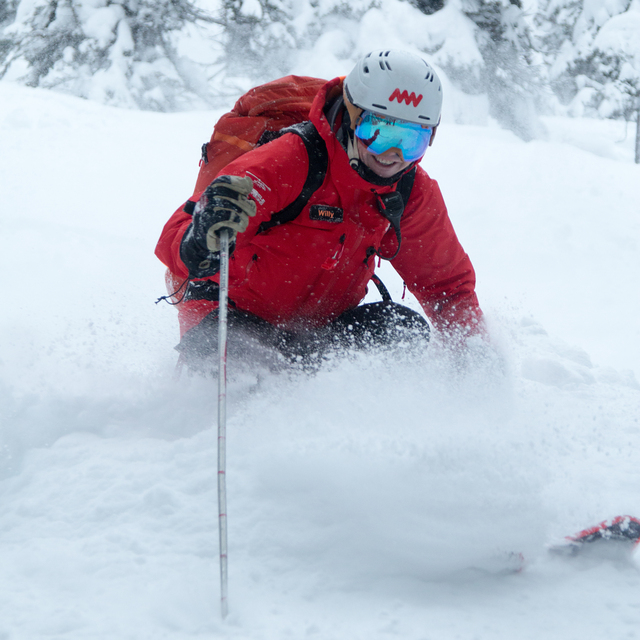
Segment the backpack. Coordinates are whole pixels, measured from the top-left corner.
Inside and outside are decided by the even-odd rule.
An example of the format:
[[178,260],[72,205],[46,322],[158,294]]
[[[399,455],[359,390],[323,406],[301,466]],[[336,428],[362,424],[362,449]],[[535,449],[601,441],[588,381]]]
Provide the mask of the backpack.
[[200,193],[207,187],[226,165],[241,155],[278,137],[287,128],[307,121],[314,98],[326,81],[321,79],[291,75],[254,88],[239,98],[232,110],[221,117],[216,124],[210,140],[202,146],[202,159],[194,193]]
[[[202,145],[200,167],[193,195],[184,205],[184,210],[192,215],[199,194],[209,185],[225,166],[246,152],[271,141],[286,133],[293,133],[299,136],[305,145],[309,158],[308,174],[300,194],[293,202],[260,225],[258,234],[272,227],[294,220],[302,211],[312,196],[322,186],[328,166],[328,154],[325,142],[308,118],[312,104],[319,90],[326,84],[325,80],[311,77],[290,75],[253,88],[238,99],[232,110],[221,117],[216,124],[209,142]],[[401,179],[395,193],[387,195],[396,197],[394,207],[381,206],[381,213],[393,224],[398,240],[398,252],[400,243],[399,218],[411,192],[415,175],[415,167]],[[217,299],[217,291],[205,294],[204,289],[208,291],[216,284],[191,282],[186,299]],[[390,294],[376,275],[372,279],[378,288],[384,300],[391,300]]]

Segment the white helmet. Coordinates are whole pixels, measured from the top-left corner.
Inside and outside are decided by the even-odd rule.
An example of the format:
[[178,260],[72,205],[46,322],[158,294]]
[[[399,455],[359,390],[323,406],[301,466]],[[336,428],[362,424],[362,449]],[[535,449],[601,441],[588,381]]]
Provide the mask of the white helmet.
[[440,121],[442,102],[442,88],[440,80],[431,66],[419,56],[400,50],[381,50],[372,52],[363,57],[345,79],[344,86],[347,101],[362,109],[423,125],[437,126]]

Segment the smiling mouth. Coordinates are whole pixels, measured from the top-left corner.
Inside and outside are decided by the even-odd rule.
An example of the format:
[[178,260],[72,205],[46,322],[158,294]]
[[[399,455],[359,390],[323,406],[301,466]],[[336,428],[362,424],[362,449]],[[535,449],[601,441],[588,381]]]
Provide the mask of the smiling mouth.
[[392,160],[386,161],[382,160],[379,158],[374,156],[376,162],[384,166],[390,166],[397,163],[397,160]]

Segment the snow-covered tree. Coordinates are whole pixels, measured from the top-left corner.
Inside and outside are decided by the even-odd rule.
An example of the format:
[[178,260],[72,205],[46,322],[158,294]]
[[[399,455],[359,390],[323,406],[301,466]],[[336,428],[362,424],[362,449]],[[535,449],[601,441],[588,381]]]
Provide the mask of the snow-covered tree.
[[554,25],[562,15],[561,31],[548,26],[545,42],[550,63],[550,73],[553,89],[574,115],[596,115],[602,117],[627,118],[636,111],[638,94],[640,90],[640,0],[614,0],[604,3],[596,3],[573,0],[566,6],[559,0],[551,0],[546,7],[546,21]]
[[447,66],[451,78],[460,85],[463,90],[469,93],[485,93],[489,100],[491,115],[504,126],[527,141],[537,136],[541,129],[537,115],[535,101],[540,89],[538,70],[531,55],[532,30],[519,0],[465,0],[461,5],[462,14],[472,21],[475,44],[480,54],[480,60],[472,67],[458,66],[455,60],[451,60]]
[[412,4],[418,8],[421,12],[427,15],[430,15],[435,13],[443,8],[445,4],[445,0],[409,0]]
[[2,36],[2,29],[8,24],[12,22],[15,16],[15,3],[11,0],[0,0],[0,64],[4,60],[10,49],[11,45],[11,41],[9,38]]
[[3,26],[12,19],[15,14],[15,3],[10,0],[0,0],[0,26]]
[[274,78],[288,73],[291,66],[292,56],[298,45],[290,24],[291,20],[290,9],[282,0],[222,0],[220,20],[225,30],[225,40],[223,60],[227,75],[231,77],[247,77],[253,82]]
[[[543,40],[548,61],[551,85],[562,104],[566,105],[569,114],[610,118],[637,119],[640,123],[640,0],[610,0],[601,4],[583,0],[549,0],[541,5],[541,12],[538,20],[545,31]],[[640,125],[637,140],[637,156],[640,156]]]
[[[354,55],[353,43],[358,29],[358,22],[369,9],[381,3],[378,0],[222,0],[221,21],[225,29],[225,68],[229,77],[246,78],[252,84],[263,82],[291,73],[305,57],[328,58],[327,54],[334,59],[351,59]],[[318,69],[323,66],[321,60],[310,60],[310,67]],[[316,55],[313,48],[320,40],[322,44]],[[330,47],[326,46],[326,37],[332,38]]]
[[19,0],[14,22],[4,29],[5,56],[0,67],[0,75],[22,80],[26,85],[58,89],[106,103],[150,109],[165,110],[202,106],[208,102],[211,94],[203,69],[180,53],[179,35],[186,29],[211,22],[211,18],[188,0]]

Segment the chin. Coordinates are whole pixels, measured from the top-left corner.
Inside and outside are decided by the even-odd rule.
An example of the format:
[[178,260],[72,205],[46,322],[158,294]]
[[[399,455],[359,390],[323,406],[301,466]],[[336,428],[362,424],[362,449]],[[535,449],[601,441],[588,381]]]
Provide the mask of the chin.
[[402,167],[402,163],[394,163],[390,165],[382,165],[375,160],[370,167],[375,173],[381,177],[386,178],[390,177],[401,171]]

